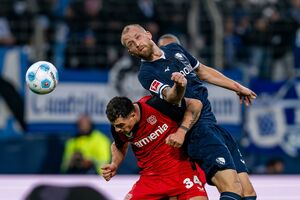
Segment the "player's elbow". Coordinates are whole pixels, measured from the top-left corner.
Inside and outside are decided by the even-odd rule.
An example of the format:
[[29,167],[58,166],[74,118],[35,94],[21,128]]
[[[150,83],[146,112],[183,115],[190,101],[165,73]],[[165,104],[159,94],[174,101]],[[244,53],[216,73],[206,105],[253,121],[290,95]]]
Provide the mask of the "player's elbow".
[[192,100],[193,107],[193,111],[198,113],[202,113],[201,112],[203,105],[201,101],[197,99],[192,99],[191,102]]
[[209,80],[210,75],[209,71],[209,67],[205,66],[207,65],[200,64],[200,66],[198,66],[195,70],[196,73],[199,79],[206,82]]
[[179,92],[175,90],[170,88],[166,88],[163,92],[163,94],[164,100],[172,104],[176,105],[180,104],[181,101],[184,95],[184,92]]
[[200,114],[202,109],[203,105],[201,101],[197,99],[186,99],[189,109],[193,111],[193,113],[198,114]]

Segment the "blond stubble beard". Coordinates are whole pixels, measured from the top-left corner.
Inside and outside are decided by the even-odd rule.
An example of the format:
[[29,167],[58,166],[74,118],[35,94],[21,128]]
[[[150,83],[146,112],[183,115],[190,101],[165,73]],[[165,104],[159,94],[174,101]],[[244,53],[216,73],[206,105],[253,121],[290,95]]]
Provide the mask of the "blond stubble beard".
[[145,47],[147,51],[145,51],[142,53],[138,52],[140,53],[134,54],[135,56],[148,61],[152,60],[153,52],[154,52],[153,48],[153,44],[151,43],[149,43],[149,45]]

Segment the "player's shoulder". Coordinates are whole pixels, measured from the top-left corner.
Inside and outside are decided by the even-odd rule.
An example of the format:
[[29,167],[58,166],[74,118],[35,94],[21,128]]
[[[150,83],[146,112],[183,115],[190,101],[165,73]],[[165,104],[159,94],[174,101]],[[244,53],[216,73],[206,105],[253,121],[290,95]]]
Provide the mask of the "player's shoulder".
[[149,95],[145,96],[139,99],[138,102],[142,104],[146,103],[149,99],[153,98],[153,96],[152,95]]
[[138,74],[149,73],[150,73],[156,70],[155,64],[153,62],[145,61],[141,61],[141,62]]
[[157,68],[150,64],[151,63],[145,62],[143,63],[142,63],[137,76],[138,76],[139,81],[142,82],[146,81],[147,80],[151,79],[151,77],[156,76]]
[[141,61],[140,68],[139,72],[140,71],[146,70],[150,68],[151,68],[151,67],[153,64],[151,62],[147,61]]
[[162,50],[168,50],[175,51],[182,50],[182,46],[176,43],[171,43],[165,46],[161,47]]
[[154,95],[148,95],[143,97],[137,102],[140,104],[146,105],[145,104],[152,107],[156,107],[156,105],[160,104],[165,102],[166,101]]

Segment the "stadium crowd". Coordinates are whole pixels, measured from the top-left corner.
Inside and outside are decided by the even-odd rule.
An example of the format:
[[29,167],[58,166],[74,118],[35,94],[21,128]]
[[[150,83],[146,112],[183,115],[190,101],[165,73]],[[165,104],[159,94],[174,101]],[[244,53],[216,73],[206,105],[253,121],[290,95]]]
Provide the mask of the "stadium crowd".
[[[88,69],[92,68],[103,69],[110,69],[123,54],[119,39],[119,35],[123,26],[130,23],[139,23],[145,26],[154,36],[154,41],[163,33],[174,33],[190,49],[194,50],[197,56],[207,65],[211,65],[215,53],[213,49],[214,42],[214,20],[207,6],[209,1],[162,0],[158,1],[152,0],[131,0],[127,1],[109,0],[65,0],[61,1],[49,0],[32,1],[28,0],[17,0],[13,1],[2,0],[0,14],[0,23],[1,27],[0,42],[1,46],[21,45],[27,47],[32,62],[43,59],[48,60],[67,68]],[[274,80],[282,80],[294,75],[300,64],[299,58],[299,36],[298,31],[300,20],[300,4],[299,0],[280,1],[276,0],[264,0],[260,1],[252,0],[233,0],[229,1],[219,0],[214,2],[221,17],[223,44],[223,61],[219,67],[227,69],[238,68],[247,70],[251,75]]]

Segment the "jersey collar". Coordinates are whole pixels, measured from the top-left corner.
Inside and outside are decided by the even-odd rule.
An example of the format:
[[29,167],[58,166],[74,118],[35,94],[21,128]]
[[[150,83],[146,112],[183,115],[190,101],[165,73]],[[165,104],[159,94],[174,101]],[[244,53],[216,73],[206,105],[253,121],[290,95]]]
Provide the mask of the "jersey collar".
[[[165,54],[163,50],[161,50],[162,54],[159,59],[166,59]],[[142,59],[141,59],[141,62],[151,62],[153,61],[149,61]]]
[[161,50],[162,54],[160,57],[160,59],[166,59],[165,54],[163,50]]

